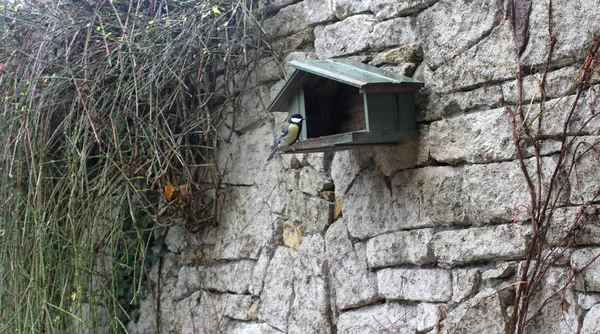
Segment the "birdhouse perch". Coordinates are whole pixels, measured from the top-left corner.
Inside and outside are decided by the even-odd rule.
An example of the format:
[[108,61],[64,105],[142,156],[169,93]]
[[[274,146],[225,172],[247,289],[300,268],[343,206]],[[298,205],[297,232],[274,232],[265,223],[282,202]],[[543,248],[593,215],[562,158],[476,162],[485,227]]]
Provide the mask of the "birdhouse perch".
[[300,140],[292,146],[296,153],[341,150],[362,146],[397,143],[401,141],[415,139],[417,134],[414,97],[414,93],[424,86],[422,82],[378,68],[354,61],[342,59],[329,59],[325,60],[309,60],[288,62],[296,69],[269,107],[269,111],[286,111],[289,115],[300,114],[306,117]]

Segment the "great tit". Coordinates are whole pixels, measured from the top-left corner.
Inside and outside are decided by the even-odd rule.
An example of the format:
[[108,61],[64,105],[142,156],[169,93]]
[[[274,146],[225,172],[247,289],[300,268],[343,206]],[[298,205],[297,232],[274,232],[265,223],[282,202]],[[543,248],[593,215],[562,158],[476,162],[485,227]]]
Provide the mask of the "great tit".
[[299,114],[293,114],[288,119],[288,123],[282,130],[277,139],[277,143],[267,160],[268,161],[272,159],[275,154],[280,148],[294,144],[298,139],[300,135],[302,126],[302,122],[305,118]]

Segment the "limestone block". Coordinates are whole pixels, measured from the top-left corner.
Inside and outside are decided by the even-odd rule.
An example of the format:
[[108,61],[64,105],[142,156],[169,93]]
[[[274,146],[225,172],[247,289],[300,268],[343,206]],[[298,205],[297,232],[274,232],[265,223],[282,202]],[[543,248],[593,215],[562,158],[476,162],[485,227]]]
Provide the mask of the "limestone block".
[[294,296],[288,319],[288,333],[322,333],[326,334],[331,332],[331,326],[329,323],[329,300],[327,288],[325,266],[326,268],[325,242],[322,236],[317,234],[305,237],[298,249],[298,253],[293,269],[294,279],[293,286]]
[[301,48],[310,43],[314,42],[314,27],[310,27],[305,29],[288,36],[283,37],[271,43],[272,48],[275,53],[280,54],[288,53]]
[[499,279],[508,277],[514,274],[516,270],[516,266],[515,262],[505,262],[498,264],[493,268],[484,271],[481,276],[482,280]]
[[271,115],[266,111],[270,103],[270,87],[263,85],[246,92],[241,96],[238,107],[235,113],[234,130],[238,132],[245,133],[257,128],[268,122],[271,119]]
[[516,149],[512,137],[512,125],[510,117],[504,108],[489,110],[444,119],[431,123],[429,128],[430,154],[433,159],[440,162],[454,164],[463,162],[474,163],[483,163],[501,160],[507,160],[516,157]]
[[413,14],[431,6],[439,0],[413,0],[409,1],[387,0],[370,0],[370,8],[378,20],[384,20],[400,16],[407,16]]
[[591,292],[589,291],[600,292],[600,260],[595,259],[600,253],[600,248],[584,248],[582,249],[578,249],[573,252],[571,258],[571,266],[574,268],[581,269],[586,266],[577,276],[575,282],[575,289],[578,291]]
[[253,295],[258,295],[262,292],[264,281],[266,277],[267,271],[271,257],[273,252],[270,248],[264,247],[261,251],[253,270],[252,277],[251,281],[249,285],[249,292]]
[[479,269],[453,269],[452,272],[452,302],[457,303],[463,302],[465,300],[478,292],[481,282],[481,273]]
[[407,264],[421,265],[435,262],[433,256],[429,253],[428,245],[433,236],[433,229],[419,229],[385,234],[377,236],[368,240],[366,253],[369,267],[374,268]]
[[592,334],[600,332],[600,304],[595,304],[585,316],[583,320],[583,323],[581,327],[580,334]]
[[272,327],[265,323],[261,323],[241,321],[227,321],[222,324],[222,333],[235,334],[283,334],[284,332],[278,330]]
[[337,333],[356,333],[367,334],[390,333],[406,333],[421,332],[433,327],[436,323],[438,316],[439,309],[439,304],[422,303],[414,304],[389,303],[369,306],[341,313],[337,322]]
[[398,173],[392,180],[395,220],[389,230],[394,230],[427,227],[431,227],[435,225],[463,224],[467,219],[464,206],[468,203],[461,199],[463,179],[463,172],[461,168],[442,167],[427,167]]
[[[600,0],[594,0],[577,2],[568,0],[558,0],[552,2],[552,33],[556,40],[553,49],[551,63],[558,64],[570,63],[575,59],[582,60],[587,52],[587,48],[600,31],[597,24],[590,23],[598,21],[597,9],[600,5]],[[523,65],[528,67],[532,65],[545,64],[549,48],[548,23],[548,8],[547,4],[535,1],[533,5],[529,21],[529,40],[526,48],[522,55]],[[581,24],[588,21],[590,24]]]
[[[545,90],[544,92],[546,100],[553,99],[574,93],[574,85],[580,65],[570,65],[551,71],[546,74]],[[522,77],[522,83],[523,101],[530,103],[531,101],[538,102],[541,98],[541,92],[540,88],[543,72]],[[518,95],[517,81],[513,80],[501,85],[504,99],[506,102],[514,105],[517,103]]]
[[265,322],[270,326],[287,333],[287,320],[291,306],[294,300],[294,266],[298,253],[293,249],[285,247],[278,247],[270,263],[261,296],[261,302],[258,316],[259,320]]
[[219,327],[220,320],[223,319],[223,314],[218,313],[218,295],[213,294],[206,291],[197,291],[188,297],[178,302],[175,313],[176,314],[175,325],[180,329],[179,332],[183,334],[206,333],[210,333]]
[[543,112],[540,113],[540,108],[539,104],[529,106],[525,111],[529,114],[531,119],[536,119],[531,125],[537,129],[537,117],[541,117],[541,130],[542,134],[550,136],[558,136],[563,134],[563,127],[571,108],[575,105],[573,113],[567,126],[567,135],[600,135],[600,117],[597,116],[597,111],[600,106],[600,98],[597,94],[587,90],[577,102],[574,96],[568,96],[547,101],[544,108]]
[[320,197],[308,196],[298,190],[294,190],[288,194],[287,199],[286,215],[291,221],[300,221],[305,234],[310,234],[319,233],[325,230],[332,220],[333,204],[326,200]]
[[[600,154],[598,153],[600,149],[600,136],[587,136],[583,137],[579,137],[575,140],[569,150],[566,167],[571,164],[571,155],[575,154],[575,166],[569,178],[570,191],[569,196],[570,204],[583,204],[598,201],[600,196],[600,185],[598,182],[598,172],[600,169]],[[577,148],[577,153],[574,152]]]
[[[581,319],[582,311],[577,303],[577,300],[572,283],[559,294],[554,294],[564,287],[566,281],[565,270],[561,268],[551,268],[543,277],[538,289],[530,300],[528,316],[533,316],[536,311],[545,303],[542,310],[542,315],[537,317],[535,322],[526,327],[524,332],[533,334],[538,333],[557,333],[578,332],[579,326],[581,326]],[[568,311],[561,308],[561,302],[563,299],[570,304]]]
[[500,107],[503,103],[503,92],[499,86],[486,86],[468,91],[459,91],[446,94],[439,94],[428,88],[421,90],[417,95],[417,103],[421,108],[421,113],[417,114],[419,121],[433,121],[448,117],[453,115],[475,110],[488,110]]
[[330,1],[314,0],[305,0],[296,4],[288,6],[280,10],[277,14],[263,22],[263,27],[268,37],[278,37],[291,35],[300,31],[309,26],[312,26],[333,20],[335,17]]
[[202,288],[225,292],[231,292],[239,294],[243,294],[248,293],[248,288],[255,262],[250,260],[241,260],[243,261],[221,263],[205,268],[205,270],[202,284]]
[[375,23],[372,15],[361,14],[350,17],[342,21],[329,25],[316,27],[314,32],[315,36],[314,47],[319,58],[326,58],[352,54],[369,48],[369,36]]
[[185,239],[184,235],[185,233],[184,229],[180,226],[176,225],[169,227],[167,234],[165,238],[165,243],[169,251],[177,253],[181,251],[185,246]]
[[439,232],[434,235],[431,245],[434,255],[442,267],[447,268],[463,264],[484,260],[506,260],[519,259],[525,257],[527,250],[527,244],[529,240],[529,232],[527,227],[506,225],[499,226],[472,228],[461,230]]
[[555,209],[552,218],[549,223],[548,233],[546,239],[550,245],[559,245],[565,242],[569,242],[573,237],[578,236],[574,239],[575,245],[596,245],[600,244],[600,224],[598,224],[600,219],[599,214],[594,207],[577,206],[575,207],[563,207]]
[[496,0],[481,2],[475,2],[467,0],[452,1],[448,0],[442,0],[433,5],[428,9],[422,12],[417,18],[419,31],[426,54],[426,61],[431,68],[436,69],[442,64],[469,49],[487,36],[503,17],[504,6],[502,0]]
[[419,166],[427,165],[430,156],[429,137],[429,125],[420,125],[417,139],[413,140],[400,142],[396,145],[390,145],[374,146],[372,149],[376,164],[385,176],[391,176],[402,170]]
[[446,318],[442,323],[441,333],[473,333],[502,334],[506,332],[508,326],[504,321],[501,304],[495,289],[485,289],[469,300],[461,304],[455,309],[448,313]]
[[391,188],[389,189],[383,176],[372,167],[359,173],[350,192],[344,197],[343,214],[346,219],[348,231],[355,238],[362,239],[390,231],[393,231],[397,223],[393,216]]
[[577,300],[577,304],[584,310],[589,310],[597,304],[600,304],[600,294],[587,292],[587,293],[576,292]]
[[[446,92],[456,88],[465,88],[496,81],[508,80],[514,78],[513,72],[517,65],[512,47],[505,47],[508,45],[513,45],[512,36],[512,30],[508,21],[504,21],[500,25],[494,28],[489,36],[484,37],[480,42],[466,50],[442,65],[433,72],[432,78],[428,82],[428,86],[436,92]],[[429,57],[431,53],[426,51],[425,56],[425,62],[429,61]],[[443,54],[436,51],[432,53]]]
[[318,172],[314,167],[308,166],[301,169],[299,173],[299,182],[298,186],[300,191],[304,192],[306,194],[315,196],[319,195],[321,191],[333,191],[333,182],[328,174],[324,172]]
[[422,46],[418,43],[412,43],[396,48],[391,49],[377,54],[369,63],[370,65],[375,66],[380,66],[386,64],[394,64],[417,63],[421,63],[424,56]]
[[331,279],[331,283],[335,292],[335,299],[337,307],[341,310],[352,308],[370,303],[377,299],[377,292],[375,276],[369,272],[365,261],[359,254],[352,244],[348,236],[347,230],[343,218],[330,225],[325,236],[326,243],[327,257]]
[[356,1],[354,0],[333,0],[333,9],[335,14],[338,19],[342,20],[350,16],[362,13],[369,11],[371,0]]
[[[234,260],[243,259],[257,259],[262,247],[272,242],[274,233],[274,229],[269,206],[265,204],[264,192],[257,187],[233,187],[228,193],[228,199],[222,206],[217,229],[217,237],[214,250],[214,259],[221,259]],[[266,193],[274,197],[273,193],[280,194],[275,189]],[[284,199],[275,199],[279,201]]]
[[395,269],[388,268],[377,271],[377,278],[379,294],[386,299],[415,301],[426,302],[448,302],[452,297],[452,275],[451,271],[442,269]]
[[177,281],[175,289],[173,293],[173,299],[177,301],[190,296],[194,292],[202,288],[202,281],[204,276],[202,274],[205,269],[203,266],[193,267],[184,266],[180,268],[177,278]]
[[249,295],[225,294],[220,295],[220,308],[218,309],[222,311],[223,316],[233,319],[248,321],[249,320],[256,320],[257,313],[256,315],[255,311],[257,308],[258,299],[256,297]]
[[414,27],[415,23],[413,17],[401,17],[375,24],[369,36],[369,44],[373,50],[381,50],[385,48],[400,46],[419,42],[418,35]]
[[345,195],[349,188],[354,182],[361,170],[372,164],[372,151],[369,149],[353,149],[355,150],[339,151],[334,153],[333,160],[331,164],[331,176],[334,182],[336,194],[339,195]]

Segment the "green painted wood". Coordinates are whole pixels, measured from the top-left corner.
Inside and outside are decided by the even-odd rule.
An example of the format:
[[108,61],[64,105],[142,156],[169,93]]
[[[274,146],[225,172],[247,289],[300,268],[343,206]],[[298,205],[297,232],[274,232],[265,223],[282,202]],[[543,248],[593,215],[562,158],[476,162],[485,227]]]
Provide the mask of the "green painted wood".
[[397,130],[399,129],[398,120],[398,115],[396,110],[397,106],[397,98],[395,93],[382,93],[380,94],[365,94],[364,98],[365,102],[365,117],[367,118],[368,130],[371,131],[384,131]]

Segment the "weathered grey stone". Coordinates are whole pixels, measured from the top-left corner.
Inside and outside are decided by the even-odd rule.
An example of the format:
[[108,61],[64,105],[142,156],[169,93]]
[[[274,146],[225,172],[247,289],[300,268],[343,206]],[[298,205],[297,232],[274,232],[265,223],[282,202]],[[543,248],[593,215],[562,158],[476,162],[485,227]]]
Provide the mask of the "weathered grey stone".
[[422,112],[417,115],[419,121],[435,121],[450,116],[476,110],[488,110],[502,106],[503,101],[503,92],[499,86],[486,86],[468,91],[459,91],[446,94],[439,94],[427,88],[420,91],[417,95],[418,104],[421,108]]
[[502,18],[504,8],[502,0],[495,0],[483,2],[475,2],[467,0],[452,1],[448,0],[441,0],[420,14],[417,18],[419,31],[426,54],[426,60],[429,66],[434,69],[480,42],[487,37]]
[[600,332],[600,304],[595,304],[585,316],[579,334],[592,334]]
[[580,206],[576,207],[566,207],[556,208],[553,213],[553,216],[549,223],[548,233],[546,237],[547,242],[551,245],[564,245],[571,241],[576,245],[596,245],[600,244],[600,224],[598,224],[600,219],[599,214],[594,207]]
[[[509,22],[505,21],[493,29],[491,33],[478,43],[437,68],[428,84],[435,92],[447,92],[456,89],[465,89],[488,83],[512,79],[514,76],[513,71],[518,67],[512,47],[505,47],[508,45],[513,45],[511,28]],[[425,52],[425,62],[429,62],[430,52]]]
[[502,334],[506,333],[507,325],[504,321],[501,304],[498,295],[494,289],[485,289],[447,314],[447,318],[442,322],[441,333],[471,333]]
[[440,269],[395,269],[388,268],[377,271],[377,275],[378,289],[381,296],[389,300],[402,300],[428,302],[444,302],[449,301],[452,297],[452,275],[451,271]]
[[241,321],[228,321],[221,325],[222,333],[235,334],[280,334],[284,333],[272,327],[265,323],[260,323]]
[[334,12],[338,19],[342,20],[352,15],[363,13],[369,11],[371,0],[356,1],[354,0],[333,0],[333,8]]
[[227,317],[234,319],[247,321],[250,320],[257,320],[257,308],[258,300],[256,297],[249,295],[224,294],[220,296],[220,310],[222,310],[222,314]]
[[[564,269],[560,268],[550,268],[544,275],[538,288],[530,300],[528,316],[533,316],[538,309],[543,306],[542,312],[544,316],[538,316],[535,322],[526,327],[524,332],[533,334],[538,333],[557,333],[578,332],[581,322],[581,317],[582,311],[576,301],[577,301],[572,284],[566,287],[560,294],[555,293],[565,286],[566,279]],[[571,305],[566,311],[560,306],[563,299]]]
[[566,166],[575,165],[569,178],[569,183],[570,189],[569,198],[570,204],[582,204],[599,201],[600,187],[598,183],[600,166],[599,152],[600,148],[600,136],[586,136],[584,137],[578,137],[573,143],[569,150],[568,156],[574,155],[575,163],[572,162],[571,157],[567,158]]
[[263,27],[268,37],[277,37],[291,35],[304,29],[309,26],[312,26],[330,21],[335,18],[330,1],[314,0],[305,0],[296,4],[283,8],[274,16],[264,21]]
[[165,238],[165,243],[167,247],[170,252],[174,252],[176,253],[181,251],[185,246],[185,240],[184,236],[185,232],[181,226],[174,225],[174,226],[169,227],[167,234]]
[[365,259],[361,259],[351,242],[348,236],[347,230],[343,218],[330,225],[325,236],[326,243],[327,257],[331,279],[331,283],[335,292],[335,298],[337,307],[341,310],[352,308],[370,303],[377,299],[377,292],[375,276],[368,271]]
[[435,261],[427,246],[433,237],[433,229],[419,229],[385,234],[377,236],[368,240],[366,253],[369,267],[374,268],[398,265],[407,264],[424,265]]
[[206,267],[202,266],[194,267],[185,266],[180,269],[177,282],[174,293],[174,299],[177,300],[187,297],[193,292],[200,289],[209,289],[224,292],[231,292],[241,294],[248,293],[248,287],[251,277],[255,261],[245,260],[236,262],[220,263]]
[[439,265],[446,268],[468,263],[484,260],[509,260],[522,258],[526,255],[529,236],[528,228],[517,225],[513,226],[509,225],[499,225],[501,226],[470,228],[465,230],[445,231],[439,232],[434,235],[431,245],[434,255],[438,261]]
[[575,289],[578,291],[590,292],[591,291],[600,292],[600,262],[597,258],[600,253],[600,248],[585,248],[581,249],[578,249],[573,252],[571,258],[571,266],[576,269],[582,271],[577,274],[575,281]]
[[349,188],[355,181],[356,178],[361,171],[372,163],[372,152],[368,149],[357,149],[353,150],[341,151],[335,152],[331,166],[331,176],[335,186],[336,195],[345,195]]
[[576,292],[577,300],[577,304],[584,310],[589,310],[597,304],[600,304],[600,294],[596,293],[587,292],[587,293]]
[[273,251],[267,247],[264,247],[261,251],[253,270],[252,277],[251,281],[249,285],[249,292],[254,295],[259,295],[262,291],[264,282],[269,264]]
[[[331,181],[331,176],[328,175],[330,170],[333,154],[332,152],[323,153],[315,152],[316,153],[305,154],[304,162],[309,166],[313,167],[317,172],[321,173],[326,176],[325,178],[329,184]],[[327,187],[331,187],[333,185],[327,185]]]
[[[545,84],[544,95],[546,99],[553,99],[574,93],[576,77],[580,67],[576,65],[571,65],[554,70],[547,73]],[[522,83],[523,101],[528,104],[532,101],[536,102],[540,101],[542,94],[540,87],[542,80],[543,73],[536,73],[522,78]],[[501,84],[504,101],[511,104],[517,105],[518,95],[517,80]]]
[[435,225],[464,224],[467,220],[465,212],[465,207],[468,203],[461,198],[463,181],[462,168],[442,167],[427,167],[414,170],[408,170],[397,174],[392,180],[392,184],[394,204],[393,208],[396,220],[391,222],[391,227],[387,230],[394,230],[427,227],[431,227]]
[[234,130],[238,132],[245,133],[260,127],[271,119],[271,115],[266,111],[270,103],[270,89],[266,86],[262,85],[243,94],[240,99],[239,106],[235,113]]
[[481,274],[479,269],[453,269],[452,272],[452,303],[459,303],[470,297],[478,292],[481,280]]
[[415,23],[413,17],[401,17],[378,23],[374,25],[368,39],[370,47],[374,50],[382,50],[386,48],[399,46],[416,43],[419,41],[414,26]]
[[385,51],[377,54],[369,63],[370,65],[375,66],[379,66],[387,64],[421,63],[424,56],[422,46],[418,43],[412,43],[396,48]]
[[288,333],[322,333],[326,334],[331,332],[331,326],[329,322],[329,298],[327,289],[325,266],[326,261],[325,252],[325,241],[321,235],[312,235],[304,238],[298,250],[298,254],[293,269],[294,276],[293,289],[293,300],[288,319]]
[[516,148],[513,142],[512,131],[512,125],[510,117],[504,108],[473,113],[445,119],[431,123],[429,128],[430,156],[438,162],[453,164],[464,162],[475,163],[483,163],[501,160],[507,160],[516,157]]
[[271,43],[273,50],[278,54],[290,52],[299,49],[304,46],[310,43],[314,42],[314,28],[310,27],[293,34],[290,36],[283,37],[276,41]]
[[293,221],[297,221],[301,222],[305,234],[311,234],[323,232],[331,222],[332,216],[333,204],[320,197],[310,196],[305,195],[300,190],[296,190],[289,193],[287,200],[286,214],[289,219]]
[[418,166],[422,166],[427,164],[429,160],[429,125],[420,125],[417,139],[413,140],[400,142],[398,145],[390,145],[374,146],[372,150],[376,164],[385,176],[391,176],[402,170]]
[[328,191],[333,190],[333,182],[330,177],[330,176],[323,172],[317,172],[316,169],[308,166],[301,169],[299,173],[299,181],[298,186],[299,190],[309,195],[313,195],[314,196],[319,195],[321,191],[329,190]]
[[[217,238],[214,251],[214,259],[221,259],[233,260],[246,259],[257,259],[262,248],[273,240],[274,236],[274,226],[270,223],[272,219],[269,206],[264,204],[266,199],[261,195],[270,190],[265,189],[261,191],[258,187],[233,187],[227,194],[229,200],[224,202],[221,211],[217,233]],[[279,194],[276,189],[266,193],[273,196],[273,193]]]
[[[284,69],[286,74],[286,78],[289,78],[291,74],[295,71],[295,68],[289,65],[288,63],[294,60],[305,60],[318,59],[317,54],[316,54],[313,49],[312,51],[296,51],[288,53],[285,57],[284,62]],[[272,97],[275,98],[275,96]]]
[[506,278],[514,274],[516,270],[516,264],[513,262],[506,262],[496,265],[494,268],[484,271],[481,276],[482,280],[484,280]]
[[359,333],[363,334],[392,333],[411,333],[424,331],[434,326],[438,318],[439,304],[422,303],[412,304],[387,303],[376,305],[363,307],[359,309],[345,312],[340,314],[337,323],[337,333]]
[[219,328],[219,322],[225,317],[217,311],[220,311],[217,299],[218,295],[213,294],[206,291],[197,291],[188,297],[178,302],[175,311],[176,316],[175,323],[180,333],[185,334],[206,333],[210,333]]
[[429,7],[439,0],[404,0],[400,1],[396,0],[370,0],[370,8],[378,20],[383,20],[395,17],[410,15]]
[[[585,57],[587,48],[600,31],[598,25],[592,25],[582,24],[582,22],[598,22],[597,10],[600,6],[600,1],[596,0],[578,2],[567,0],[557,0],[552,2],[552,35],[556,40],[552,50],[552,64],[570,64],[576,59],[580,60]],[[522,55],[523,66],[540,65],[545,65],[550,45],[548,30],[548,13],[549,9],[546,3],[540,2],[534,2],[529,20],[529,38],[527,46]]]
[[[541,131],[543,135],[554,136],[558,136],[563,135],[564,124],[571,109],[574,104],[574,109],[568,124],[566,134],[579,136],[584,135],[596,135],[600,134],[600,118],[597,111],[600,106],[600,97],[596,94],[591,94],[588,90],[577,102],[574,95],[547,101],[541,116]],[[530,127],[537,129],[538,122],[537,118],[540,117],[540,107],[538,103],[526,110],[532,120]]]
[[323,58],[336,57],[344,55],[349,55],[369,48],[369,36],[375,23],[373,15],[367,15],[363,14],[350,17],[345,20],[323,27],[316,27],[314,32],[315,36],[314,47],[319,58]]
[[298,254],[294,249],[285,247],[278,247],[270,263],[261,296],[261,301],[258,318],[273,327],[287,333],[289,311],[294,300],[294,267]]

